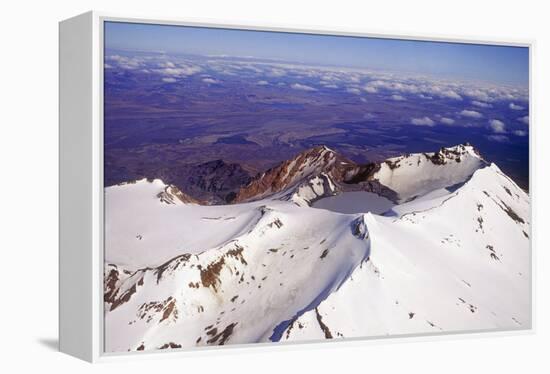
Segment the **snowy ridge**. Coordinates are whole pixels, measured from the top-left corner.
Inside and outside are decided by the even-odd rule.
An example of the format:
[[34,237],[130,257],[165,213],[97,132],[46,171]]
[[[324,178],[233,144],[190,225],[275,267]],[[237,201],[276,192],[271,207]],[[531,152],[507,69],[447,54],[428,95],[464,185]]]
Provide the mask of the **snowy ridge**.
[[388,159],[380,165],[380,170],[373,174],[373,178],[397,193],[400,202],[416,198],[436,189],[452,186],[465,181],[477,170],[488,165],[471,145],[459,145],[454,147],[444,148],[437,152],[412,154]]
[[335,184],[327,174],[321,173],[320,175],[312,178],[308,181],[298,186],[292,190],[290,195],[289,200],[302,207],[309,206],[315,201],[321,198],[331,196],[337,193],[337,188]]
[[[107,351],[166,349],[259,342],[290,341],[480,330],[526,328],[530,326],[530,197],[495,165],[486,163],[472,147],[466,145],[444,149],[437,153],[411,155],[389,160],[387,167],[373,168],[368,178],[376,175],[392,186],[404,202],[383,216],[371,213],[343,214],[311,207],[312,201],[344,192],[341,182],[352,169],[316,168],[310,162],[306,173],[265,198],[246,203],[218,206],[199,205],[178,197],[178,192],[158,180],[106,187],[105,337]],[[328,155],[317,159],[334,163]]]

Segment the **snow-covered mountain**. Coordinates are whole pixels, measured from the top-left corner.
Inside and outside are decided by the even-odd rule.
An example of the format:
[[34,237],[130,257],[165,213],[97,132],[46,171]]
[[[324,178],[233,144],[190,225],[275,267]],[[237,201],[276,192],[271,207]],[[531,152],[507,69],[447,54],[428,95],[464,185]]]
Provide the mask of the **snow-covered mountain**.
[[486,168],[477,170],[464,186],[452,193],[435,195],[395,208],[393,216],[383,217],[368,213],[364,217],[370,236],[370,257],[358,266],[340,289],[332,293],[315,308],[293,320],[282,336],[283,340],[319,339],[330,336],[335,337],[380,336],[416,333],[517,328],[530,327],[530,269],[529,230],[529,197],[504,175],[494,164]]
[[475,148],[467,143],[447,148],[441,148],[438,152],[410,154],[388,159],[381,163],[373,163],[361,165],[347,159],[325,146],[316,147],[301,153],[292,159],[259,175],[249,184],[238,192],[234,202],[242,202],[258,200],[270,196],[289,197],[298,204],[310,204],[317,199],[346,191],[361,190],[374,192],[397,202],[403,202],[423,195],[435,189],[454,186],[463,182],[478,169],[488,165]]
[[[486,163],[470,145],[462,145],[432,153],[409,155],[366,166],[357,165],[325,147],[316,148],[260,176],[238,195],[242,203],[220,206],[209,206],[184,198],[159,180],[139,182],[106,188],[105,342],[107,351],[148,350],[260,342],[292,341],[502,329],[528,328],[531,323],[530,205],[529,196],[493,164]],[[312,201],[359,190],[381,193],[399,203],[381,216],[368,212],[343,214],[310,206]]]

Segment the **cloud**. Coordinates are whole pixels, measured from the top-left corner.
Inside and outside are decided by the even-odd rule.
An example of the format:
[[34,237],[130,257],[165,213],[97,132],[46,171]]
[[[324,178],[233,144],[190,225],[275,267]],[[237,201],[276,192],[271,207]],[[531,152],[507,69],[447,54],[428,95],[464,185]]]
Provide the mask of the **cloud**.
[[116,61],[126,60],[128,58],[118,55],[107,55],[105,58],[105,60]]
[[173,68],[164,68],[157,71],[161,74],[168,75],[185,75],[179,69]]
[[412,118],[411,120],[411,124],[418,126],[427,126],[431,127],[435,125],[435,122],[430,118],[426,116],[427,117],[419,118]]
[[478,101],[491,101],[492,99],[489,95],[484,89],[476,88],[468,88],[463,91],[464,95],[477,100]]
[[505,143],[509,141],[509,139],[507,136],[503,135],[490,135],[486,137],[491,141],[502,143]]
[[309,91],[316,91],[316,89],[310,86],[305,85],[297,83],[295,83],[291,85],[291,88],[296,90]]
[[452,90],[445,90],[440,93],[440,96],[452,99],[458,100],[462,100],[462,98],[459,94]]
[[506,128],[505,124],[501,121],[496,119],[493,119],[489,121],[489,125],[494,133],[506,133]]
[[518,122],[519,121],[527,125],[529,125],[530,119],[529,121],[529,116],[526,116],[518,118]]
[[358,95],[362,92],[357,88],[356,88],[350,87],[352,88],[347,88],[346,92]]
[[513,132],[514,135],[522,137],[527,135],[527,132],[523,130],[517,130]]
[[203,77],[202,82],[209,84],[216,84],[220,82],[212,78],[204,78]]
[[264,70],[263,70],[255,65],[257,64],[252,64],[248,62],[246,62],[240,66],[242,67],[240,68],[247,70],[249,70],[255,73],[260,74],[264,74]]
[[155,70],[160,74],[165,75],[172,76],[183,77],[195,74],[201,72],[202,70],[200,67],[191,65],[181,65],[183,66],[173,68],[169,67]]
[[519,87],[499,86],[492,84],[488,84],[480,82],[475,83],[469,82],[461,82],[461,86],[460,90],[461,94],[479,102],[487,103],[506,100],[528,100],[528,87]]
[[169,61],[160,62],[158,66],[162,68],[174,68],[176,67],[174,63]]
[[331,73],[332,74],[324,74],[321,76],[321,80],[324,81],[329,81],[327,82],[336,81],[340,81],[340,77],[339,79],[335,74]]
[[394,95],[391,96],[391,99],[395,101],[404,101],[406,100],[403,96],[394,94]]
[[376,87],[367,85],[367,86],[364,87],[364,90],[368,93],[377,93],[378,91],[378,89]]
[[517,105],[512,102],[512,103],[509,104],[509,108],[513,110],[521,110],[526,109],[523,106]]
[[264,80],[261,80],[259,81],[255,84],[262,86],[269,85],[269,83],[268,82]]
[[110,55],[105,57],[105,60],[110,61],[115,64],[120,68],[129,70],[133,70],[141,67],[143,61],[141,58],[135,57],[129,57],[117,55]]
[[174,78],[162,78],[162,81],[166,83],[172,83],[176,82],[176,79]]
[[268,76],[273,77],[281,77],[286,75],[286,71],[278,68],[272,68],[267,74]]
[[456,91],[454,86],[441,82],[419,77],[413,78],[402,77],[404,78],[387,77],[387,78],[370,81],[364,88],[367,92],[374,93],[379,89],[384,89],[390,91],[399,93],[416,94],[420,97],[426,99],[431,99],[435,96],[442,98],[457,100],[463,100],[462,96]]
[[323,86],[326,88],[330,88],[334,89],[338,88],[338,86],[334,84],[324,84]]
[[485,102],[474,100],[473,102],[472,100],[472,105],[483,108],[490,108],[493,106],[490,104]]
[[373,93],[380,89],[384,89],[389,91],[407,93],[418,93],[419,89],[415,85],[397,81],[379,80],[375,80],[367,83],[367,85],[363,88],[368,92]]
[[473,118],[482,118],[483,116],[482,114],[476,111],[470,110],[462,110],[459,114],[466,117]]
[[440,120],[440,122],[447,125],[451,125],[455,123],[455,120],[450,118],[444,117],[443,116]]

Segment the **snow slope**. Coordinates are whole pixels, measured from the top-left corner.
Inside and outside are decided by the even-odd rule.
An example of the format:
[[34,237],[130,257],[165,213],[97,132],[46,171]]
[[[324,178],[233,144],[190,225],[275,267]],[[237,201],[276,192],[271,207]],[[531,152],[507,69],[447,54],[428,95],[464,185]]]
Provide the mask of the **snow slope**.
[[105,189],[105,218],[106,262],[117,264],[133,269],[149,266],[157,266],[182,253],[197,253],[216,246],[248,230],[249,221],[257,214],[245,205],[235,206],[231,209],[221,206],[205,206],[171,197],[166,197],[166,190],[170,191],[170,186],[165,185],[161,180],[148,181],[144,179],[136,182],[109,187]]
[[285,321],[290,321],[302,310],[306,310],[339,287],[359,263],[369,256],[369,242],[362,219],[321,210],[311,215],[312,209],[281,202],[273,205],[253,207],[255,214],[250,217],[249,230],[218,246],[199,254],[183,254],[158,267],[141,269],[130,275],[121,267],[110,266],[106,268],[105,338],[107,352],[159,348],[164,346],[185,347],[213,344],[258,342],[268,340],[286,327]]
[[435,154],[413,155],[392,161],[402,166],[377,171],[404,202],[383,216],[370,213],[344,214],[310,207],[312,201],[340,192],[329,174],[319,171],[279,192],[253,202],[222,206],[199,205],[158,180],[110,187],[106,189],[105,339],[107,352],[193,347],[197,346],[277,341],[292,341],[479,330],[525,328],[530,327],[530,204],[528,195],[494,165],[489,165],[467,146],[448,153],[442,163]]

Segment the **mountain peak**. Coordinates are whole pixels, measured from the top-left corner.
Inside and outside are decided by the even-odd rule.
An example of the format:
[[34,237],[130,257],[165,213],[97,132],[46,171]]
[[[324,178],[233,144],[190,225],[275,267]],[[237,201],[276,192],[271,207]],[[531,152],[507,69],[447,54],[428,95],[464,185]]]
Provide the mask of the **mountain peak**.
[[280,192],[297,185],[321,174],[324,173],[331,177],[338,176],[336,179],[340,180],[342,175],[349,169],[354,167],[355,164],[324,145],[320,145],[306,150],[300,153],[291,159],[283,162],[277,166],[259,175],[248,185],[240,190],[233,202],[239,202],[262,198],[269,195]]
[[439,152],[441,153],[448,154],[462,155],[467,154],[478,158],[483,159],[479,151],[476,147],[472,145],[468,142],[454,146],[448,147],[442,147]]
[[337,153],[326,145],[319,145],[314,147],[313,147],[305,151],[306,152],[312,151],[321,152],[328,152]]
[[452,186],[467,181],[475,171],[488,165],[475,148],[468,143],[450,147],[442,147],[436,152],[410,154],[388,159],[382,163],[380,169],[372,176],[381,183],[397,193],[400,201],[410,200],[431,191]]
[[309,159],[313,161],[321,161],[321,158],[324,157],[327,159],[336,156],[337,154],[336,152],[324,145],[320,145],[304,150],[292,159],[296,160],[301,159],[305,161]]

